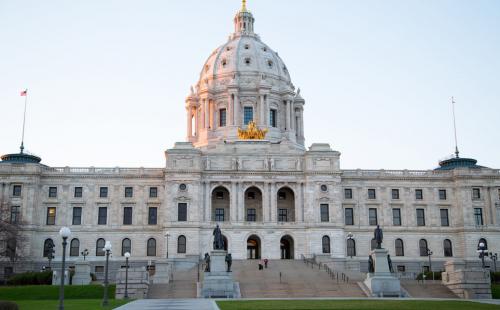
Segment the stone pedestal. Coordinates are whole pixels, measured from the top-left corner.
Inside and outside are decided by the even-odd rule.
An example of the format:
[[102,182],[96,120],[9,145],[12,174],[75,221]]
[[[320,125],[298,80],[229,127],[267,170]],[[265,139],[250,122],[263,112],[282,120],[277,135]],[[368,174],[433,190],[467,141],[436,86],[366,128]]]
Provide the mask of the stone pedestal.
[[128,274],[128,278],[126,282],[126,268],[122,268],[117,272],[116,279],[116,293],[115,298],[120,299],[124,298],[125,292],[125,284],[127,281],[127,291],[129,299],[142,299],[147,297],[149,286],[149,274],[145,267],[140,267],[130,268],[129,266]]
[[368,273],[364,283],[371,292],[372,296],[385,297],[400,297],[402,294],[401,289],[400,280],[392,275],[389,269],[387,256],[389,251],[385,249],[377,249],[371,252],[372,258],[374,262],[375,273]]
[[456,295],[461,298],[468,299],[492,299],[491,290],[491,282],[489,271],[481,268],[466,268],[466,263],[463,261],[447,261],[445,264],[445,272],[442,273],[442,283],[450,289]]
[[75,265],[75,273],[72,280],[72,284],[75,285],[87,285],[91,283],[90,268],[90,264],[86,261],[82,261],[80,262],[76,262]]
[[235,290],[235,281],[234,283],[232,272],[226,272],[226,266],[225,259],[227,252],[222,250],[215,250],[210,253],[210,272],[205,272],[200,297],[209,298],[234,298],[239,295]]
[[172,264],[166,261],[156,261],[155,264],[155,273],[153,277],[152,278],[152,282],[155,284],[168,284],[170,280],[170,278],[172,271]]
[[[53,270],[52,283],[52,285],[60,285],[61,277],[60,279],[61,274],[60,270]],[[69,274],[68,270],[65,270],[64,274],[65,278],[64,280],[64,284],[67,285],[69,284]]]

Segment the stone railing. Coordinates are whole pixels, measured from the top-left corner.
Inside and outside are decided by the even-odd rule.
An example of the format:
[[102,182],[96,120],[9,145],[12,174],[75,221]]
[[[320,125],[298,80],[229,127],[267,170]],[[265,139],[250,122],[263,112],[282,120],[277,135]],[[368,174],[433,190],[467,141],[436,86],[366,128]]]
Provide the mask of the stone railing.
[[157,176],[159,177],[163,176],[165,170],[162,168],[122,168],[118,167],[112,168],[90,167],[42,167],[42,174],[90,174],[123,175],[136,175],[141,176],[145,175],[150,176]]
[[385,169],[378,170],[374,170],[352,169],[342,170],[342,176],[347,177],[449,177],[466,175],[470,175],[477,176],[475,175],[486,176],[500,176],[500,169],[479,169],[459,168],[452,170],[383,170]]

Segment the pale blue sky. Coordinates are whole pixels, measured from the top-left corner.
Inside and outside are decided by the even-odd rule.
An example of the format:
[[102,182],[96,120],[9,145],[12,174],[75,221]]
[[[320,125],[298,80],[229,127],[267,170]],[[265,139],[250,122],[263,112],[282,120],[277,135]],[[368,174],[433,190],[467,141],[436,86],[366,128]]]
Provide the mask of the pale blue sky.
[[[306,100],[305,115],[306,144],[328,142],[341,153],[341,168],[392,169],[433,169],[439,160],[454,151],[450,97],[455,96],[460,151],[462,155],[477,158],[482,165],[500,169],[500,1],[421,0],[417,1],[332,1],[248,0],[248,6],[256,18],[255,30],[265,42],[278,52],[287,65],[294,83]],[[184,100],[209,54],[226,40],[233,29],[232,19],[240,4],[239,0],[125,1],[90,0],[84,1],[48,1],[0,0],[0,154],[17,152],[20,144],[23,101],[18,92],[26,86],[30,91],[25,142],[28,150],[42,157],[45,164],[55,166],[130,166],[163,167],[165,150],[185,137],[185,119]]]

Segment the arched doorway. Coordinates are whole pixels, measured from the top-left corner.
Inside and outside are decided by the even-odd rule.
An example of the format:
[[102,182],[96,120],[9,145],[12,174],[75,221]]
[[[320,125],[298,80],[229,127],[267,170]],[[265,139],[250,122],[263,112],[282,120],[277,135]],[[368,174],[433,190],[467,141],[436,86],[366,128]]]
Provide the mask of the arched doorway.
[[284,187],[278,190],[277,197],[277,218],[278,222],[295,222],[295,202],[294,193],[289,187]]
[[217,222],[224,222],[230,220],[230,196],[229,192],[226,188],[222,186],[217,186],[212,192],[212,201],[211,220]]
[[262,194],[260,190],[256,186],[252,186],[245,191],[245,221],[250,222],[262,222],[263,218],[262,205]]
[[259,237],[255,235],[251,235],[247,240],[247,259],[260,259],[261,257],[261,242]]
[[280,247],[281,259],[293,259],[294,257],[294,242],[292,237],[288,235],[286,235],[281,238],[280,243]]

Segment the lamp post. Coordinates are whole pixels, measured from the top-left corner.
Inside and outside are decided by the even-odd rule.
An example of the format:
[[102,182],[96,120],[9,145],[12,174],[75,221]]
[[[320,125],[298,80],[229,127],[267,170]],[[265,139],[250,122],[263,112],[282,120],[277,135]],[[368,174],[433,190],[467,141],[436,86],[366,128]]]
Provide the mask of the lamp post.
[[169,233],[166,233],[166,257],[168,260],[169,256],[169,245],[168,247],[169,243],[169,239],[170,235]]
[[498,256],[498,254],[496,253],[491,253],[490,251],[489,256],[492,261],[493,261],[494,265],[494,271],[495,273],[497,269],[496,267],[496,263]]
[[108,284],[109,262],[109,257],[112,247],[111,243],[110,241],[106,241],[104,248],[104,249],[106,252],[105,278],[104,283],[105,287],[104,289],[104,293],[102,305],[104,306],[108,306],[109,305],[108,298]]
[[129,252],[126,252],[124,255],[126,259],[126,266],[125,283],[125,291],[124,298],[127,299],[128,299],[128,275],[129,263],[129,259],[131,255]]
[[63,240],[62,245],[62,256],[61,277],[60,287],[59,298],[59,310],[64,310],[64,293],[65,271],[65,260],[66,252],[67,240],[71,233],[70,229],[67,227],[62,227],[59,232],[59,233]]
[[478,246],[478,251],[477,251],[479,254],[479,258],[481,258],[482,262],[482,268],[485,268],[485,264],[484,259],[485,255],[487,255],[487,251],[486,246],[484,242],[480,242]]
[[434,274],[432,270],[431,257],[433,254],[433,253],[428,247],[427,249],[427,253],[429,261],[429,271],[431,272],[433,280],[434,280]]
[[85,262],[86,255],[87,257],[89,255],[89,253],[88,249],[85,249],[85,250],[81,252],[81,253],[83,257]]
[[[353,232],[349,232],[347,235],[347,240],[352,240],[354,236],[352,233]],[[353,255],[352,250],[349,254],[350,258],[352,259],[352,253]]]

